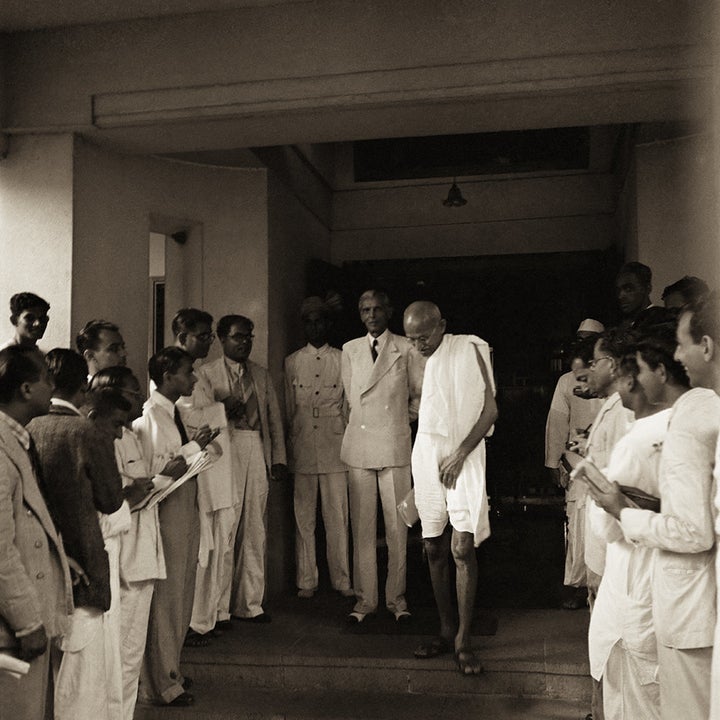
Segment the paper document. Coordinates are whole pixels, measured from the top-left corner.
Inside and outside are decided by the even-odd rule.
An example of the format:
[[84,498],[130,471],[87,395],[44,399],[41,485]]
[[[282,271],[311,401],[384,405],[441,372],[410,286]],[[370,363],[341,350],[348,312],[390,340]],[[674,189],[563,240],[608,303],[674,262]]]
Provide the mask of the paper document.
[[214,458],[207,450],[203,450],[188,458],[188,470],[177,480],[168,484],[164,484],[150,493],[139,503],[131,508],[133,512],[152,507],[163,500],[180,487],[188,480],[205,470],[213,464]]

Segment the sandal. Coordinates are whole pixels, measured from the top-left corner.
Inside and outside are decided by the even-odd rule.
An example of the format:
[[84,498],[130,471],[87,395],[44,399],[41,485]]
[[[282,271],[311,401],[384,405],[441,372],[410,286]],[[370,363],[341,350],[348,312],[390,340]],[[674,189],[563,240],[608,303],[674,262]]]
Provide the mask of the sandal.
[[414,656],[419,659],[430,659],[453,651],[453,642],[441,637],[437,637],[426,643],[422,644],[414,650]]
[[483,667],[481,662],[470,648],[459,648],[455,653],[455,660],[461,674],[466,675],[477,675],[483,672]]
[[187,634],[184,643],[185,647],[205,647],[209,645],[210,639],[206,634],[201,634],[191,630]]

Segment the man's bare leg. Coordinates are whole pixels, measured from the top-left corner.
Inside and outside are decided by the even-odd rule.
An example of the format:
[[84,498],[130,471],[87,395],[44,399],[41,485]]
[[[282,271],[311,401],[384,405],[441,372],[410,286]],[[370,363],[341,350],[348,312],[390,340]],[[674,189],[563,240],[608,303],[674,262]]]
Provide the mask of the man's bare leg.
[[474,609],[478,575],[477,559],[475,552],[473,534],[466,532],[459,532],[453,529],[452,534],[452,552],[456,567],[456,586],[458,605],[459,624],[455,640],[456,659],[460,670],[463,674],[477,674],[482,672],[482,665],[471,649],[471,626]]
[[457,623],[452,601],[449,574],[450,534],[447,528],[441,536],[430,538],[424,538],[424,545],[428,561],[431,581],[440,619],[440,638],[444,639],[451,643],[456,634]]

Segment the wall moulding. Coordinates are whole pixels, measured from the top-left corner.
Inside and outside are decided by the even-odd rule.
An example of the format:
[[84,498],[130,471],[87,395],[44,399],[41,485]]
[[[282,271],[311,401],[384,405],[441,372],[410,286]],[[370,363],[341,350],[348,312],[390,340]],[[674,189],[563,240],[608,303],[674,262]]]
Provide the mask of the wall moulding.
[[171,87],[123,92],[96,93],[92,97],[93,124],[99,128],[127,127],[166,122],[282,114],[330,109],[401,106],[410,103],[437,103],[478,99],[502,99],[549,94],[572,94],[592,91],[603,92],[635,90],[641,92],[660,87],[676,92],[710,81],[712,66],[696,46],[674,46],[642,50],[528,58],[424,67],[416,67],[197,86]]

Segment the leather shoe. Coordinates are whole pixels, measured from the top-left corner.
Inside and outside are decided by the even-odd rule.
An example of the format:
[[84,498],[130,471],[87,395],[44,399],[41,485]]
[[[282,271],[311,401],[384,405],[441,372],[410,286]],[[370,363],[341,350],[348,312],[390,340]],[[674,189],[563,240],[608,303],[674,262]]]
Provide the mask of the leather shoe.
[[194,696],[187,692],[183,692],[170,702],[165,704],[168,707],[188,707],[194,704]]
[[362,623],[365,619],[367,615],[363,613],[357,612],[352,612],[346,616],[346,623],[350,625],[358,625]]
[[187,676],[184,676],[183,683],[182,681],[182,686],[184,691],[188,691],[192,688],[193,684],[193,679]]
[[236,620],[243,622],[253,623],[260,624],[266,624],[271,622],[272,620],[270,615],[264,612],[260,614],[252,617],[231,616]]
[[214,625],[214,631],[221,633],[221,634],[227,631],[231,631],[233,628],[231,620],[227,620],[219,621]]
[[394,613],[396,622],[399,625],[405,625],[410,622],[412,617],[410,611],[398,611]]

